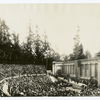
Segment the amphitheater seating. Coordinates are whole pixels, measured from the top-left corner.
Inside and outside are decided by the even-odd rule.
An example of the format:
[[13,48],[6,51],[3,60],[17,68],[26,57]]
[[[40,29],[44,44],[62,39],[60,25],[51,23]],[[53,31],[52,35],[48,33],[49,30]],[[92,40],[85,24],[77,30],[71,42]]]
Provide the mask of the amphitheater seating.
[[[58,80],[56,83],[56,80],[53,84],[52,79],[51,77],[45,74],[44,76],[45,71],[46,72],[45,66],[39,65],[18,65],[12,64],[6,65],[0,64],[0,76],[1,84],[0,82],[0,87],[1,89],[4,84],[3,78],[4,80],[5,78],[8,83],[8,91],[11,96],[96,96],[94,95],[100,96],[100,89],[98,92],[97,87],[93,89],[93,84],[92,80],[91,82],[86,80],[85,81],[81,80],[78,80],[85,84],[88,83],[86,88],[84,87],[82,87],[82,89],[80,93],[78,93],[79,91],[75,89],[72,88],[72,84],[66,80],[67,81],[62,81],[62,79]],[[92,81],[92,84],[89,83],[91,83]],[[52,77],[54,77],[53,75]],[[9,78],[10,77],[12,78]]]
[[41,65],[31,65],[33,64],[27,65],[23,65],[9,64],[0,64],[0,80],[4,79],[4,78],[16,76],[20,74],[20,75],[27,74],[44,74],[46,71],[45,66]]

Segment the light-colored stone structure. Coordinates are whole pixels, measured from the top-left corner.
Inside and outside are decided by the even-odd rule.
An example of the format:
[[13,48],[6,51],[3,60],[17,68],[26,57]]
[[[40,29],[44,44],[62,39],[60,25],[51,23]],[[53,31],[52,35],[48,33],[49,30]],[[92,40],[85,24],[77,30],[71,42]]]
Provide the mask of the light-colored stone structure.
[[71,61],[65,62],[53,62],[52,67],[53,74],[56,74],[57,70],[61,70],[62,74],[66,75],[69,74],[71,75],[69,76],[75,76],[73,77],[77,76],[85,79],[90,79],[91,75],[92,76],[97,80],[98,80],[98,84],[100,88],[100,58],[93,58],[91,59],[84,59]]

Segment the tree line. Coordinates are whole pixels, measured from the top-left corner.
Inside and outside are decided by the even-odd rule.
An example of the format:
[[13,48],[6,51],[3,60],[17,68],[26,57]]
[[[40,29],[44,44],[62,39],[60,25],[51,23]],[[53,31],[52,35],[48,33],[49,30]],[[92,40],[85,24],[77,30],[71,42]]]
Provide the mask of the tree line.
[[51,47],[49,42],[48,41],[47,37],[45,33],[45,30],[43,36],[40,36],[38,32],[38,26],[36,26],[36,30],[35,34],[32,30],[31,26],[29,26],[28,31],[28,36],[26,37],[26,41],[23,41],[21,44],[19,41],[19,35],[14,32],[12,33],[9,32],[9,28],[6,24],[4,20],[1,20],[0,23],[0,63],[7,64],[30,64],[41,65],[45,65],[47,69],[52,69],[52,62],[55,61],[63,61],[67,62],[68,61],[82,59],[91,58],[91,53],[87,50],[84,54],[84,51],[82,43],[81,44],[80,39],[78,33],[74,38],[74,46],[73,51],[72,53],[68,55],[64,55],[63,60],[62,59],[61,60],[62,56],[52,48]]
[[79,33],[78,35],[77,33],[73,39],[74,39],[74,45],[73,52],[71,54],[67,55],[65,55],[63,61],[68,62],[66,61],[76,60],[83,59],[87,59],[92,57],[90,52],[87,50],[86,50],[84,54],[84,49],[82,43],[80,41]]
[[[44,65],[48,68],[46,69],[51,69],[52,65],[52,61],[60,61],[60,57],[59,53],[58,53],[52,49],[49,42],[48,42],[46,34],[45,33],[41,39],[41,37],[38,33],[38,29],[36,32],[37,33],[33,33],[31,28],[29,25],[29,30],[27,38],[26,36],[26,41],[25,41],[21,43],[19,43],[19,35],[14,32],[12,33],[9,32],[9,28],[6,24],[4,20],[1,20],[0,23],[0,63],[7,64],[31,64],[40,65]],[[38,26],[35,27],[38,28]]]

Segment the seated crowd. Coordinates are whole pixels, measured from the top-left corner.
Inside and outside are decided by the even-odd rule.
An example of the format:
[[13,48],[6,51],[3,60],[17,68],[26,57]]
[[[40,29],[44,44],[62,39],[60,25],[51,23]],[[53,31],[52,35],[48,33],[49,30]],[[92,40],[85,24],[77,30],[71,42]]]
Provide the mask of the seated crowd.
[[9,86],[8,85],[9,89],[8,90],[12,97],[13,96],[66,96],[70,95],[68,93],[68,91],[71,92],[71,95],[73,94],[73,95],[77,94],[74,90],[72,93],[70,90],[66,90],[66,87],[71,87],[72,85],[68,83],[61,81],[59,81],[55,83],[53,83],[49,77],[45,75],[40,75],[42,76],[27,76],[26,78],[26,76],[14,79],[13,78],[8,80]]
[[[52,76],[55,77],[59,80],[57,82],[53,83],[49,76],[50,75],[43,75],[43,73],[45,73],[45,69],[43,69],[39,67],[28,66],[27,68],[25,67],[21,67],[20,72],[21,70],[20,74],[22,74],[20,75],[27,74],[26,76],[19,76],[15,78],[12,76],[16,76],[19,75],[19,71],[18,68],[20,67],[16,67],[14,68],[8,67],[8,69],[4,67],[4,68],[1,72],[5,74],[3,77],[5,78],[11,76],[13,77],[10,78],[5,80],[8,82],[8,91],[11,96],[100,96],[100,88],[99,90],[97,81],[95,81],[92,77],[90,80],[80,79],[76,77],[77,78],[66,77],[64,78],[68,80],[68,82],[62,81],[64,80],[60,80],[56,77],[58,76]],[[72,84],[69,81],[70,78],[71,80],[76,82],[76,84],[81,83],[86,84],[86,86],[82,86],[80,92],[75,91],[75,89],[73,90],[69,88],[72,88]],[[1,90],[0,92],[0,96],[5,96],[2,92]],[[13,71],[13,75],[9,72],[9,71]],[[37,75],[37,73],[42,74],[42,75]],[[31,75],[34,74],[36,75]]]
[[36,73],[40,74],[44,74],[46,71],[45,66],[41,65],[31,65],[33,64],[29,65],[23,65],[9,64],[2,65],[4,64],[0,65],[0,80],[4,79],[5,78],[16,76],[18,76],[20,73],[20,75],[29,74],[38,74]]
[[[12,96],[100,96],[100,89],[98,88],[92,88],[92,85],[90,88],[90,85],[87,85],[87,87],[83,86],[82,87],[81,91],[79,92],[72,90],[69,88],[68,90],[68,87],[72,87],[72,86],[69,82],[65,82],[61,80],[60,80],[57,82],[53,83],[49,77],[50,76],[44,75],[37,76],[37,75],[35,76],[25,76],[16,78],[12,78],[8,80],[7,80],[9,84],[8,87],[8,91],[11,95]],[[84,81],[80,81],[83,82],[84,84]]]

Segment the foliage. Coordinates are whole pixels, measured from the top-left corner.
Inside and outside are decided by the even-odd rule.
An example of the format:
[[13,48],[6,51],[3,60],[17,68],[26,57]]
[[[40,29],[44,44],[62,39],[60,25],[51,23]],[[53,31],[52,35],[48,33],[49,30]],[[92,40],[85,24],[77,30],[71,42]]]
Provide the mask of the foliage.
[[92,57],[90,52],[87,50],[85,53],[85,57],[87,58],[91,58]]
[[64,58],[64,62],[67,62],[68,61],[68,57],[67,54]]
[[6,63],[17,64],[15,63],[20,64],[32,64],[41,65],[45,65],[47,69],[51,69],[52,67],[52,61],[60,61],[60,55],[56,52],[50,47],[50,43],[48,42],[46,34],[43,36],[43,40],[42,38],[38,33],[38,26],[36,26],[36,31],[37,29],[36,33],[33,33],[31,27],[32,26],[29,26],[29,30],[28,35],[26,39],[26,42],[24,42],[20,44],[19,41],[19,35],[14,32],[13,33],[9,33],[9,29],[4,20],[3,19],[0,23],[0,63]]
[[74,46],[73,53],[69,55],[69,60],[76,60],[81,59],[85,59],[85,56],[83,50],[83,46],[80,42],[80,39],[78,33],[74,38]]
[[61,70],[57,70],[56,74],[57,76],[61,76],[62,72],[61,74]]

